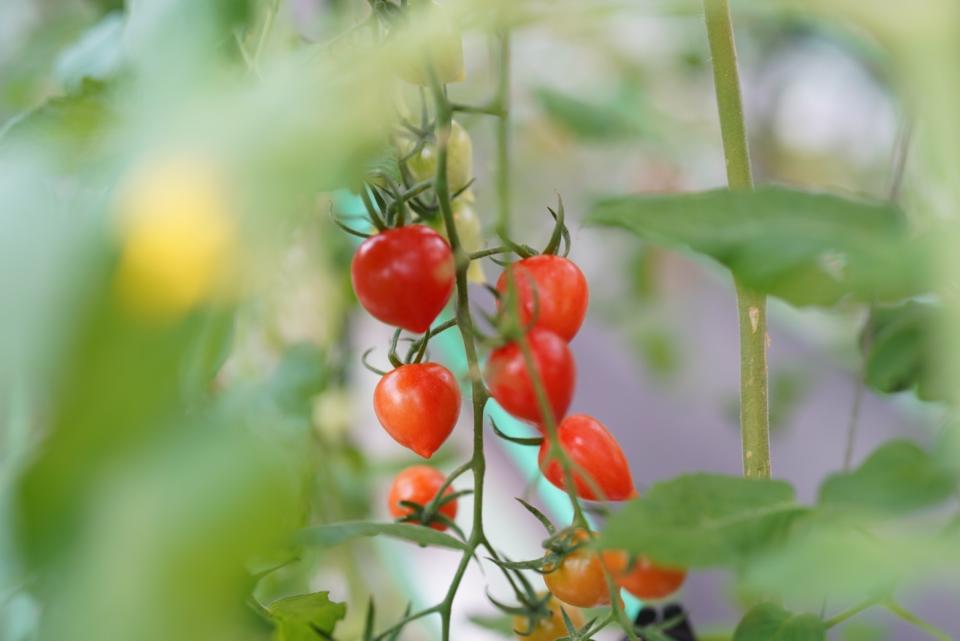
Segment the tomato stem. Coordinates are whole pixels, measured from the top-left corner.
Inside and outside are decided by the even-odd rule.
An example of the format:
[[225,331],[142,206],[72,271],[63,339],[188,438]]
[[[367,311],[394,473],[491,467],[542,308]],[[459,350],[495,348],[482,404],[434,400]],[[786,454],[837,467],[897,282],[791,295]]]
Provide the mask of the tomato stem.
[[444,599],[438,609],[441,615],[441,636],[443,641],[449,641],[452,606],[464,574],[478,547],[486,540],[483,530],[483,488],[486,465],[483,449],[484,439],[484,408],[489,397],[480,372],[479,358],[469,300],[467,274],[470,260],[461,243],[452,210],[447,171],[448,138],[452,122],[452,109],[443,87],[437,78],[435,70],[430,67],[431,87],[436,108],[437,164],[434,189],[454,256],[456,271],[456,304],[455,317],[460,330],[467,360],[472,394],[474,432],[473,443],[473,453],[469,463],[473,470],[474,486],[473,521],[470,535],[466,542],[466,547]]
[[[740,385],[740,418],[744,476],[748,478],[770,478],[771,472],[769,433],[766,300],[764,295],[745,286],[735,278],[737,294],[741,360]],[[743,110],[733,30],[728,0],[704,0],[706,24],[712,60],[723,147],[729,188],[733,190],[751,190],[753,185]]]
[[926,632],[932,637],[941,641],[953,641],[953,637],[936,627],[922,619],[912,612],[905,609],[894,600],[890,599],[883,603],[884,607],[893,614],[910,624]]
[[510,165],[509,143],[510,127],[509,115],[511,74],[510,69],[511,52],[509,31],[504,28],[496,34],[498,47],[497,60],[498,66],[497,73],[498,83],[495,103],[499,114],[496,131],[496,158],[497,156],[495,183],[498,207],[496,230],[498,235],[509,246],[513,243],[509,242],[510,224],[510,185],[509,181]]

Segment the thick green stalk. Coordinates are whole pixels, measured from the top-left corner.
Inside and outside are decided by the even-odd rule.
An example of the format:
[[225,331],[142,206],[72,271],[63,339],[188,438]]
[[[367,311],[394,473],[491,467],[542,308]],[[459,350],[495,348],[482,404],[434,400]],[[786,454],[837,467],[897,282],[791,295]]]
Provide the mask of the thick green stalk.
[[510,33],[504,30],[497,34],[499,46],[498,55],[498,82],[497,95],[495,101],[498,112],[498,116],[496,128],[497,156],[496,177],[495,175],[498,210],[496,230],[499,237],[505,240],[509,238],[510,202],[509,167],[509,113],[510,91]]
[[[736,282],[740,332],[741,367],[740,378],[740,415],[744,476],[748,478],[769,478],[771,474],[768,405],[768,380],[766,350],[767,330],[765,297]],[[713,65],[714,76],[729,189],[751,190],[753,185],[747,142],[732,24],[727,0],[704,0],[707,30]]]

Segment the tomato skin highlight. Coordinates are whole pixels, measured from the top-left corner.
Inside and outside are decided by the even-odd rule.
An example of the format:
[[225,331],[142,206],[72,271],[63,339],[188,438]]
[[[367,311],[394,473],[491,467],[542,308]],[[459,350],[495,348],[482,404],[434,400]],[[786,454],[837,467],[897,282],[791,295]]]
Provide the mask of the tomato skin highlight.
[[629,565],[629,558],[627,554],[621,551],[613,550],[607,550],[602,553],[603,563],[608,569],[617,585],[625,589],[636,597],[646,601],[661,600],[674,594],[684,583],[687,571],[677,568],[661,567],[656,565],[649,559],[639,555],[631,567]]
[[354,255],[351,265],[351,277],[354,290],[362,306],[373,316],[384,323],[418,333],[425,332],[443,309],[452,294],[455,280],[454,260],[450,245],[436,232],[425,225],[409,225],[378,233],[362,243]]
[[[520,345],[515,342],[511,342],[491,352],[486,368],[485,375],[492,396],[508,412],[518,418],[539,424],[544,422]],[[574,359],[565,341],[556,334],[546,329],[534,328],[527,335],[534,362],[540,374],[555,420],[559,422],[566,413],[572,399],[575,383],[576,371]]]
[[[602,423],[587,415],[572,415],[563,420],[557,427],[557,436],[562,448],[579,469],[571,470],[577,495],[586,500],[607,500],[618,501],[633,498],[636,494],[628,462],[619,444]],[[538,458],[541,469],[546,477],[552,484],[561,489],[565,488],[562,466],[558,460],[545,461],[551,444],[546,438],[540,446]],[[602,497],[597,496],[594,491],[596,485],[603,493]],[[582,473],[588,474],[593,484],[583,478]]]
[[[609,603],[610,598],[599,553],[592,550],[580,547],[566,556],[553,571],[544,575],[544,580],[550,592],[563,603],[579,607],[589,608]],[[579,529],[574,537],[578,541],[587,541],[590,537],[588,533]]]
[[386,431],[400,444],[427,459],[442,445],[454,428],[460,412],[461,398],[459,387],[455,377],[447,368],[435,363],[421,363],[401,366],[383,376],[374,390],[374,408],[379,421]]
[[[551,618],[539,621],[536,627],[527,635],[516,634],[516,638],[521,641],[555,641],[569,636],[561,611],[561,606],[567,614],[574,626],[579,629],[585,625],[585,620],[583,614],[577,607],[565,606],[555,598],[551,598],[547,605],[551,612]],[[529,620],[522,616],[515,616],[513,620],[514,630],[523,632],[527,630]]]
[[[407,501],[419,504],[423,506],[433,500],[446,478],[443,474],[434,468],[424,465],[414,465],[403,470],[393,480],[388,497],[388,508],[391,515],[397,520],[413,512],[411,508],[401,505],[400,501]],[[440,507],[439,512],[451,520],[455,518],[457,513],[457,501],[453,500]],[[449,527],[444,523],[436,521],[428,526],[441,532]],[[448,486],[444,492],[445,496],[453,493],[453,488]]]
[[589,302],[589,287],[585,277],[577,265],[566,258],[554,255],[538,255],[518,261],[503,272],[498,279],[496,287],[501,294],[506,294],[511,276],[516,293],[521,322],[526,325],[530,323],[536,313],[536,326],[551,330],[568,342],[573,339],[583,323]]

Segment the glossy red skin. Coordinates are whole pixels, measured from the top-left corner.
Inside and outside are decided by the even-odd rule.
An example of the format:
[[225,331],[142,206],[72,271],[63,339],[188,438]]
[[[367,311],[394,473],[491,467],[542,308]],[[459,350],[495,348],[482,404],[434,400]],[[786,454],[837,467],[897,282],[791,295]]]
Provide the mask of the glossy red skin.
[[565,258],[553,255],[539,255],[524,259],[514,264],[500,275],[496,288],[502,294],[507,292],[508,273],[512,273],[518,299],[521,322],[528,324],[536,312],[536,326],[551,330],[567,341],[571,341],[582,325],[588,307],[589,289],[585,276],[576,264]]
[[[517,343],[508,343],[492,352],[487,363],[485,375],[491,395],[508,412],[518,418],[539,424],[543,422],[531,379],[527,370],[522,350]],[[555,333],[541,328],[535,328],[527,334],[532,354],[540,374],[556,421],[565,416],[573,395],[576,374],[574,359],[565,341]]]
[[636,597],[646,601],[660,600],[672,595],[682,586],[686,577],[686,570],[675,568],[661,567],[656,565],[646,557],[640,556],[630,566],[629,557],[622,551],[603,551],[602,556],[603,562],[610,572],[616,584],[625,589]]
[[447,368],[435,363],[406,364],[382,376],[374,392],[374,409],[381,424],[396,441],[424,458],[428,458],[442,445],[454,428],[460,412],[461,398],[459,387],[455,377]]
[[351,266],[351,276],[354,290],[362,306],[373,316],[384,323],[418,333],[425,332],[443,309],[450,297],[455,283],[454,261],[450,246],[439,233],[423,225],[409,225],[379,233],[363,242],[354,255]]
[[[408,501],[421,505],[425,505],[434,499],[439,489],[446,480],[445,476],[434,468],[424,465],[416,465],[407,468],[400,472],[394,479],[388,495],[388,508],[391,515],[397,519],[401,518],[411,513],[411,509],[400,504],[401,501]],[[453,500],[441,506],[439,512],[451,520],[455,518],[457,513],[457,501]],[[447,530],[447,524],[436,521],[430,524],[431,528],[441,531]],[[447,487],[444,492],[445,496],[453,493],[453,487]]]
[[[619,501],[635,497],[634,486],[628,462],[619,444],[610,432],[597,419],[584,415],[572,415],[563,420],[557,427],[557,436],[563,449],[580,470],[594,480],[593,484],[587,482],[579,472],[573,470],[573,479],[577,495],[585,500],[604,500]],[[539,449],[539,462],[545,476],[552,484],[561,489],[565,487],[561,463],[554,459],[545,465],[549,442],[546,438]],[[599,498],[594,491],[594,484],[604,493]]]

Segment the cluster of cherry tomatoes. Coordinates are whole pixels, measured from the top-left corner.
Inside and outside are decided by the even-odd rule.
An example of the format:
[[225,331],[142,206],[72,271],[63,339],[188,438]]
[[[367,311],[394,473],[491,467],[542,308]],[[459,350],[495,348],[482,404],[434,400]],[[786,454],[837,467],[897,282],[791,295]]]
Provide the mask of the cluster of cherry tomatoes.
[[[510,414],[537,427],[541,434],[538,462],[545,477],[558,488],[565,489],[568,472],[577,498],[594,501],[621,501],[637,496],[627,460],[616,438],[597,419],[583,414],[567,415],[576,382],[576,366],[568,344],[579,331],[587,310],[590,289],[580,268],[568,258],[549,252],[524,256],[504,269],[496,284],[500,319],[511,318],[500,344],[490,352],[483,375],[490,395]],[[422,361],[431,327],[449,301],[456,285],[455,259],[450,245],[442,234],[425,224],[400,222],[367,238],[355,253],[351,267],[352,285],[363,308],[379,320],[401,330],[422,335],[420,349],[412,350],[405,362],[393,357],[395,368],[383,374],[375,389],[373,403],[379,422],[392,438],[421,457],[430,458],[452,433],[461,411],[461,394],[457,379],[444,365]],[[544,541],[546,552],[541,570],[550,593],[549,604],[559,600],[574,623],[583,619],[577,608],[610,604],[611,595],[605,579],[608,572],[616,585],[645,600],[661,599],[675,592],[685,579],[684,571],[657,567],[648,560],[609,550],[600,553],[590,546],[592,535],[582,528],[568,528]],[[389,511],[398,520],[444,530],[455,525],[458,494],[443,474],[430,466],[414,465],[397,474],[389,493]],[[470,138],[458,124],[452,137],[453,181],[459,188],[454,203],[454,214],[470,213],[469,171]],[[559,608],[553,607],[549,618],[535,618],[522,637],[536,641],[566,635]],[[411,158],[416,179],[428,180],[435,168],[434,150],[425,145]],[[570,464],[567,472],[555,452],[558,447]],[[459,230],[463,217],[453,218]],[[473,241],[483,243],[479,232]]]

